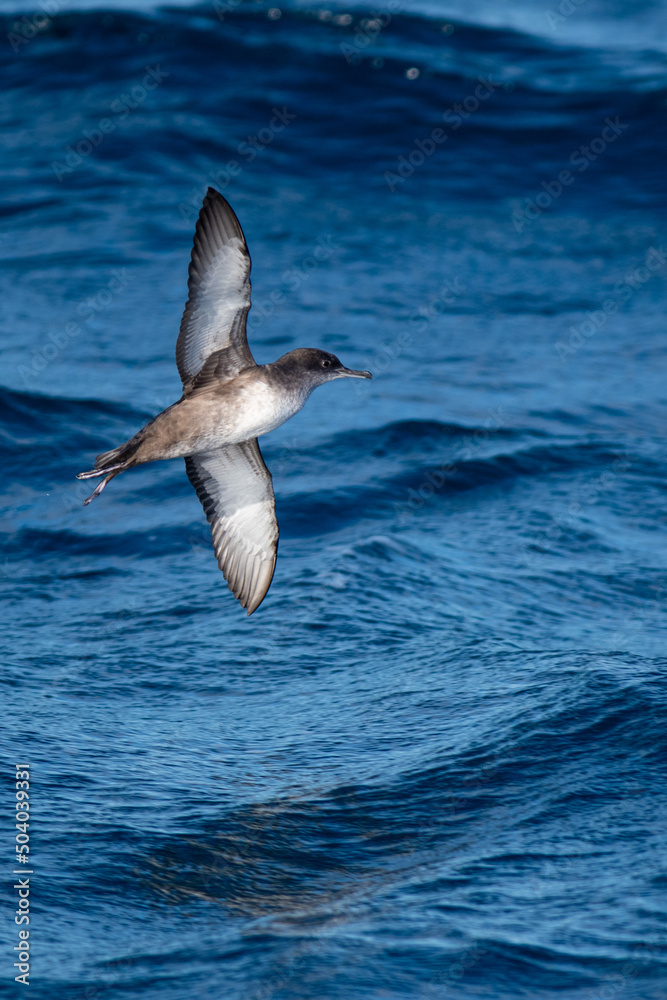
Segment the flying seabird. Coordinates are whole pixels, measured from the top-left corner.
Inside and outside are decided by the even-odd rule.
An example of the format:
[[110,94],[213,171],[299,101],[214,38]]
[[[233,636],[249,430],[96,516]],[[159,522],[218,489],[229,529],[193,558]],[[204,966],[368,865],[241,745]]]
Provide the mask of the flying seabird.
[[125,443],[96,457],[95,469],[78,474],[79,479],[104,477],[84,504],[98,496],[112,478],[134,466],[158,460],[185,457],[186,471],[210,523],[216,559],[229,587],[249,615],[257,609],[269,589],[275,567],[279,534],[271,475],[263,460],[257,438],[277,428],[301,409],[316,386],[341,377],[372,378],[371,372],[346,369],[335,355],[313,348],[294,349],[271,364],[256,365],[247,342],[246,321],[251,304],[250,259],[243,232],[231,205],[214,189],[209,187],[197,221],[189,270],[187,300],[176,345],[176,362],[183,385],[182,399],[166,408]]

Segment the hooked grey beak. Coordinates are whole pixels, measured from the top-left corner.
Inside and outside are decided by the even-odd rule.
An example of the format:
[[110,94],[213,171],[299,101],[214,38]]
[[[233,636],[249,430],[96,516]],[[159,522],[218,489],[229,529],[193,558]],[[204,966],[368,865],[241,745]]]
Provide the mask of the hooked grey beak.
[[348,369],[342,366],[338,371],[339,377],[350,377],[372,379],[372,374],[368,371],[361,371]]

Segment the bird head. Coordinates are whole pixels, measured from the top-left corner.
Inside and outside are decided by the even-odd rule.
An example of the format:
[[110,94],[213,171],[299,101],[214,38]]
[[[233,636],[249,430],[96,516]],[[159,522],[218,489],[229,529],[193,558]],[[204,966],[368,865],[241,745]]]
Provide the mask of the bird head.
[[306,377],[313,388],[319,385],[335,379],[348,377],[372,379],[371,372],[347,369],[335,355],[318,349],[306,348],[300,348],[292,351],[282,357],[275,363],[275,367],[297,371]]

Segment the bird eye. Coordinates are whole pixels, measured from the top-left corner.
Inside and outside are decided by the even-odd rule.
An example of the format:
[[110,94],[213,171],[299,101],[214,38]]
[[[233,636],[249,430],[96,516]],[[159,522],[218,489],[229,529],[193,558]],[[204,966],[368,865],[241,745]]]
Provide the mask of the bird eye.
[[332,362],[328,359],[322,359],[321,362],[321,367],[326,368],[330,367]]

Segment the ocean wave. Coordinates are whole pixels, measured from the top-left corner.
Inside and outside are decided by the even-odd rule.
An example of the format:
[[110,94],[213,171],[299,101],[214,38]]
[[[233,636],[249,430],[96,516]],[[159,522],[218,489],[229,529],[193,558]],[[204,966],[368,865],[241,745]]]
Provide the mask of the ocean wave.
[[[384,69],[414,66],[420,71],[411,77],[394,76],[394,98],[398,87],[417,101],[437,83],[439,96],[457,81],[475,81],[478,75],[521,90],[521,100],[510,101],[518,111],[530,91],[542,95],[541,114],[549,110],[544,98],[549,94],[606,93],[612,108],[622,92],[664,92],[667,79],[659,35],[647,31],[644,46],[634,47],[630,58],[620,33],[589,33],[584,44],[576,44],[566,32],[542,31],[531,33],[527,19],[524,29],[505,23],[498,17],[471,19],[469,10],[433,17],[415,10],[383,11],[374,19],[371,5],[360,5],[345,15],[299,4],[283,4],[279,20],[268,16],[272,5],[231,2],[216,12],[214,4],[182,9],[175,5],[114,11],[87,8],[74,12],[70,9],[42,18],[41,28],[16,43],[44,69],[55,70],[52,83],[56,89],[73,85],[78,71],[67,67],[67,55],[71,45],[87,45],[86,62],[93,58],[96,48],[106,43],[108,51],[103,77],[115,76],[114,63],[122,59],[128,70],[141,69],[142,57],[127,46],[140,33],[146,43],[159,37],[165,52],[179,35],[182,47],[177,57],[183,73],[195,71],[187,55],[196,48],[199,61],[217,63],[222,52],[233,65],[253,52],[255,59],[275,50],[312,62],[316,59],[336,60],[342,85],[355,79],[355,66],[376,61],[380,79]],[[1,26],[4,34],[11,35],[16,17],[5,12]],[[531,19],[535,28],[543,14]]]

